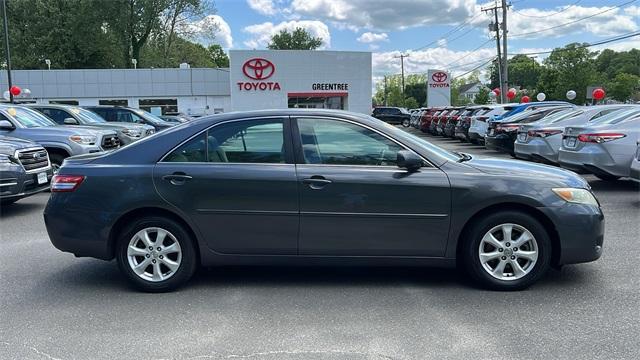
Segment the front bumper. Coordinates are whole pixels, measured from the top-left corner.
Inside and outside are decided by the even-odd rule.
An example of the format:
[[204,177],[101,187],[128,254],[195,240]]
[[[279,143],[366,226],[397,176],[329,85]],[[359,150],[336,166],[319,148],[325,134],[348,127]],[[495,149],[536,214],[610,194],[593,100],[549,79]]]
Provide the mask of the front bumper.
[[514,152],[514,142],[515,140],[508,135],[504,134],[499,134],[495,136],[485,136],[485,147],[490,150],[493,150],[501,152],[512,153]]
[[[49,188],[51,179],[53,175],[52,169],[50,167],[37,171],[27,173],[19,166],[13,166],[16,168],[3,168],[0,172],[0,199],[5,200],[15,200],[27,197],[34,194],[47,190]],[[47,174],[47,182],[43,184],[38,184],[38,174],[43,172]]]
[[562,206],[558,207],[543,207],[538,209],[553,221],[558,236],[559,242],[558,246],[559,254],[555,254],[555,259],[556,265],[562,265],[589,262],[594,261],[601,257],[602,253],[604,237],[604,215],[599,207],[588,205],[566,203]]

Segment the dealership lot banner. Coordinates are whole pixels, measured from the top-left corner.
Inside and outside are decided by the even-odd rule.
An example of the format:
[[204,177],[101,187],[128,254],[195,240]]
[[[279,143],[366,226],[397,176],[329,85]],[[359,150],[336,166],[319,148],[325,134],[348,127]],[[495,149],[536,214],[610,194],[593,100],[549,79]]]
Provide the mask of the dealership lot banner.
[[449,73],[441,70],[428,70],[427,83],[427,107],[434,107],[451,106],[451,93],[450,82],[451,78]]

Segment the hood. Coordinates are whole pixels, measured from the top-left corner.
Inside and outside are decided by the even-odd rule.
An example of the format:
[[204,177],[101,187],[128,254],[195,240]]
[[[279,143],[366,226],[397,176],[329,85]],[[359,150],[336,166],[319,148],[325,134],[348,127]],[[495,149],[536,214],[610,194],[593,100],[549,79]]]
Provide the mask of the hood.
[[112,130],[117,131],[126,129],[137,130],[145,131],[150,129],[154,129],[154,127],[149,125],[143,124],[136,124],[124,122],[107,122],[103,123],[97,123],[89,125],[82,125],[81,127],[100,130]]
[[488,174],[507,177],[534,178],[544,181],[550,181],[557,182],[559,186],[582,188],[590,189],[588,182],[574,172],[551,166],[514,160],[501,159],[495,158],[474,158],[464,163],[478,170]]
[[68,137],[74,135],[91,135],[96,136],[106,134],[113,134],[113,130],[102,130],[88,127],[86,128],[79,126],[42,126],[44,127],[24,128],[20,128],[20,132],[31,139],[41,138],[45,139],[54,136]]
[[0,154],[9,155],[14,155],[17,150],[29,148],[41,148],[41,146],[34,142],[27,140],[20,139],[11,137],[0,136]]
[[85,134],[92,135],[108,135],[115,134],[115,131],[110,129],[111,128],[100,128],[96,126],[88,125],[68,125],[70,126],[65,126],[65,127],[78,130],[84,130],[89,131]]

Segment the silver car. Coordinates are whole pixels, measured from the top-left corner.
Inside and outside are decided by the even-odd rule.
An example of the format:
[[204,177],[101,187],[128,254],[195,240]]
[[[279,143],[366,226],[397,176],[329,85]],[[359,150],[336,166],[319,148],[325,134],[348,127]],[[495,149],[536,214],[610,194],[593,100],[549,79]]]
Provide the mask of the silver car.
[[551,115],[539,121],[529,124],[522,125],[519,127],[514,149],[516,158],[552,164],[558,164],[558,152],[562,143],[562,134],[566,126],[582,126],[610,114],[615,118],[614,112],[635,107],[640,111],[640,107],[633,105],[601,105],[603,106],[584,107],[562,111]]
[[108,122],[97,114],[93,112],[77,106],[52,104],[31,104],[27,106],[42,113],[50,118],[59,125],[69,126],[70,125],[75,126],[80,125],[95,128],[113,130],[117,132],[122,145],[126,145],[152,134],[155,133],[155,128],[151,125],[121,122]]
[[631,178],[635,179],[640,181],[640,141],[638,141],[635,156],[632,162],[630,170],[630,174]]
[[640,137],[640,114],[635,113],[627,116],[622,116],[612,119],[599,120],[587,127],[567,127],[564,132],[562,145],[559,151],[558,162],[562,167],[579,172],[589,172],[604,180],[616,180],[621,177],[629,177],[632,160],[636,154],[637,142]]
[[472,117],[470,125],[468,132],[470,142],[475,143],[484,143],[484,137],[486,134],[488,129],[488,125],[487,121],[496,116],[502,115],[507,111],[507,107],[514,105],[515,104],[497,104],[493,105],[484,105],[491,108],[490,110],[485,112],[481,115],[479,115],[474,118]]

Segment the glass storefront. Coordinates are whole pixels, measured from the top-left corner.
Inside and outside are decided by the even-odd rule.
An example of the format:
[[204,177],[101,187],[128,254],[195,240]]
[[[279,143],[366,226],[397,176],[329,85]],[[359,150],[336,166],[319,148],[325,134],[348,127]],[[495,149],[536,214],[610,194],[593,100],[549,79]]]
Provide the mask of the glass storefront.
[[311,108],[332,109],[345,110],[345,100],[346,96],[289,96],[288,101],[288,108]]

